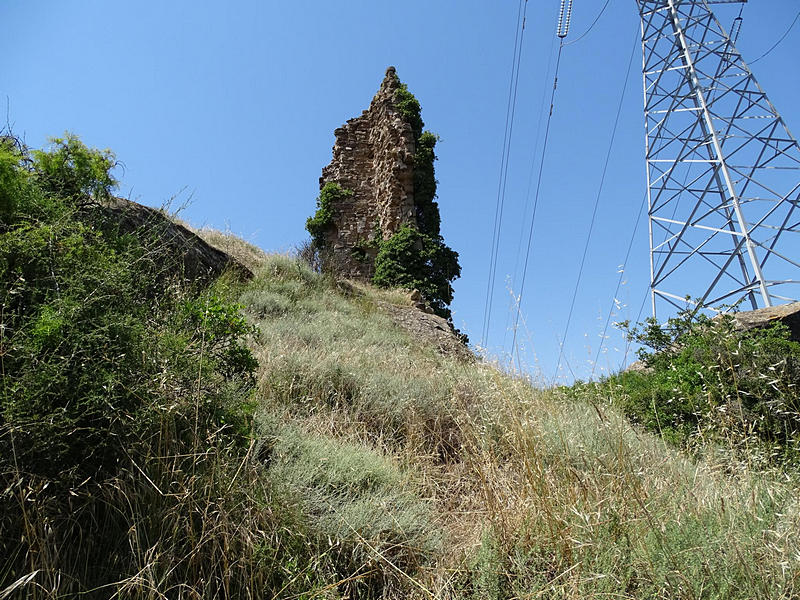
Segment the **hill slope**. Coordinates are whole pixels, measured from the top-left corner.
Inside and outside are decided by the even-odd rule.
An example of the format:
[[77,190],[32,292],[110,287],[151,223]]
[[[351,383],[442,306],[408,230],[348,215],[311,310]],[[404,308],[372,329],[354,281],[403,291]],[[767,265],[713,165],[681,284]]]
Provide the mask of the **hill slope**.
[[[253,271],[249,282],[224,275],[211,284],[186,279],[162,240],[146,229],[127,231],[84,200],[108,192],[113,181],[102,179],[114,157],[90,151],[71,137],[32,160],[14,144],[0,145],[0,274],[3,280],[0,337],[0,598],[484,598],[798,598],[800,516],[796,481],[778,473],[759,472],[708,451],[704,460],[692,459],[633,426],[604,399],[572,391],[539,391],[468,355],[402,292],[334,282],[291,257],[269,256],[230,235],[200,230],[200,235]],[[73,164],[98,164],[85,176]]]
[[377,596],[394,591],[423,597],[605,597],[772,598],[796,596],[798,510],[792,487],[748,472],[726,472],[726,465],[692,461],[650,435],[636,431],[613,409],[533,389],[498,372],[492,366],[443,355],[394,324],[380,303],[402,301],[403,297],[367,288],[349,296],[299,263],[285,257],[271,256],[239,299],[261,331],[253,347],[259,362],[258,392],[260,435],[266,437],[268,471],[297,496],[318,536],[356,557],[337,578],[358,578],[337,587],[346,594]]

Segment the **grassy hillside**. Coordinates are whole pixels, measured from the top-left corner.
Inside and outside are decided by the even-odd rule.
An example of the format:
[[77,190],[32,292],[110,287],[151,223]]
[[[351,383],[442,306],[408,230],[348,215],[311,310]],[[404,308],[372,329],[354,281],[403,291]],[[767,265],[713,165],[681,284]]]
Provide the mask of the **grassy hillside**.
[[[538,391],[485,363],[444,355],[393,322],[385,305],[411,305],[406,293],[336,283],[291,257],[267,255],[230,235],[200,230],[202,237],[232,253],[256,273],[249,283],[226,278],[201,288],[175,278],[141,296],[142,282],[163,281],[157,248],[91,225],[62,193],[45,193],[41,177],[8,151],[2,186],[27,201],[6,210],[0,241],[3,276],[18,283],[4,295],[4,316],[13,305],[16,327],[4,326],[0,482],[0,598],[326,598],[680,598],[800,598],[800,519],[796,477],[780,471],[757,471],[712,450],[695,459],[631,424],[606,397],[578,390]],[[14,279],[27,263],[40,269],[34,286]],[[40,289],[36,302],[17,303],[17,290]],[[93,303],[99,288],[120,301]],[[89,433],[103,444],[102,457],[85,441]],[[67,386],[79,380],[91,394],[82,396]]]
[[259,364],[257,422],[268,437],[268,474],[276,475],[311,517],[315,537],[347,552],[346,569],[335,572],[340,580],[357,577],[336,589],[346,594],[376,596],[396,590],[419,597],[532,598],[628,597],[633,598],[795,598],[798,569],[798,508],[793,484],[743,469],[733,472],[731,463],[695,462],[650,434],[637,431],[613,408],[556,393],[536,391],[486,365],[444,357],[411,339],[380,312],[380,304],[403,299],[366,288],[351,298],[291,258],[273,256],[266,260],[257,278],[239,297],[261,332],[253,345]]

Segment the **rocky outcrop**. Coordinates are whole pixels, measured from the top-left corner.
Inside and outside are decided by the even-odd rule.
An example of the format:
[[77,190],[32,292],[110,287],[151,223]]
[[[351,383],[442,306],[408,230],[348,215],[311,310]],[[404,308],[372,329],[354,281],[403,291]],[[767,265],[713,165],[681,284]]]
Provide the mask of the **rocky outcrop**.
[[[390,317],[394,324],[403,329],[419,342],[436,348],[441,354],[455,357],[465,361],[475,361],[476,357],[469,348],[467,338],[453,326],[452,322],[435,314],[431,307],[418,290],[394,290],[406,296],[399,302],[393,302],[378,300],[377,305],[381,312]],[[337,290],[349,297],[365,297],[365,286],[358,282],[341,279],[337,281]]]
[[112,198],[101,203],[86,205],[83,211],[86,218],[96,220],[102,228],[112,226],[122,233],[128,233],[140,236],[159,253],[159,258],[166,271],[193,281],[203,281],[213,279],[230,269],[238,273],[241,277],[249,279],[253,275],[251,271],[228,254],[210,245],[186,227],[174,221],[161,211],[121,198]]
[[404,224],[416,225],[416,208],[414,202],[414,166],[415,140],[412,128],[396,108],[396,94],[401,85],[394,67],[389,67],[378,92],[373,99],[368,109],[336,130],[332,162],[323,169],[319,188],[330,182],[338,183],[342,188],[352,190],[353,195],[335,206],[333,222],[325,237],[326,248],[333,254],[331,264],[340,276],[368,281],[373,276],[377,241],[388,239]]
[[442,354],[455,357],[465,361],[474,361],[475,357],[454,328],[451,322],[433,313],[430,308],[422,309],[416,304],[412,306],[403,306],[381,302],[381,309],[400,327],[405,330],[413,337],[425,344],[429,344],[434,347]]
[[800,342],[800,301],[788,304],[748,311],[738,312],[733,315],[734,324],[737,329],[744,331],[766,327],[778,322],[782,323],[788,327],[791,333],[791,339]]

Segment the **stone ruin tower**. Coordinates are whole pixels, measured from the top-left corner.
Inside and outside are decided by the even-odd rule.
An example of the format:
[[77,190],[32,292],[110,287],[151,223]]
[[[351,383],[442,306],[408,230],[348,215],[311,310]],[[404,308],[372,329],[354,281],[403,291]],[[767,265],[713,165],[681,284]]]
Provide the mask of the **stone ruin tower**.
[[325,234],[325,245],[338,276],[368,281],[373,276],[377,242],[388,239],[404,225],[415,227],[417,210],[414,199],[414,172],[415,138],[412,126],[396,108],[396,94],[401,85],[394,67],[389,67],[380,88],[368,108],[358,117],[349,120],[334,132],[336,137],[331,163],[322,170],[320,189],[332,181],[353,194],[334,206],[332,223]]

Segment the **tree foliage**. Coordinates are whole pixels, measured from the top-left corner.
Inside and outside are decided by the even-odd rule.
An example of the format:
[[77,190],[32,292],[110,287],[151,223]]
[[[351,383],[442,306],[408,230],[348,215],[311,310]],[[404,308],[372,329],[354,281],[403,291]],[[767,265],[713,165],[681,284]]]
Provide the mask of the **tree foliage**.
[[453,298],[453,289],[450,283],[461,274],[457,253],[446,246],[440,236],[428,235],[408,226],[404,226],[390,238],[382,243],[376,258],[373,282],[380,287],[400,287],[410,289],[418,289],[430,303],[436,313],[446,318],[450,318],[450,312],[447,307]]
[[[0,148],[0,193],[4,208],[0,230],[0,360],[3,374],[0,401],[0,477],[19,470],[68,482],[115,473],[144,435],[151,417],[170,395],[173,408],[184,404],[189,416],[191,400],[200,394],[209,427],[221,412],[218,404],[225,380],[252,372],[255,361],[240,339],[249,332],[235,305],[225,300],[222,291],[202,290],[170,273],[171,256],[154,231],[119,234],[104,212],[86,206],[110,194],[117,183],[109,171],[115,163],[112,153],[87,148],[73,135],[54,140],[50,150],[30,152],[6,141]],[[197,377],[202,370],[203,387],[197,388]]]
[[109,150],[90,150],[73,134],[67,133],[64,138],[51,138],[51,147],[45,150],[36,150],[32,152],[33,166],[39,185],[44,192],[68,199],[90,199],[101,200],[107,198],[118,183],[110,171],[117,165],[116,156]]

